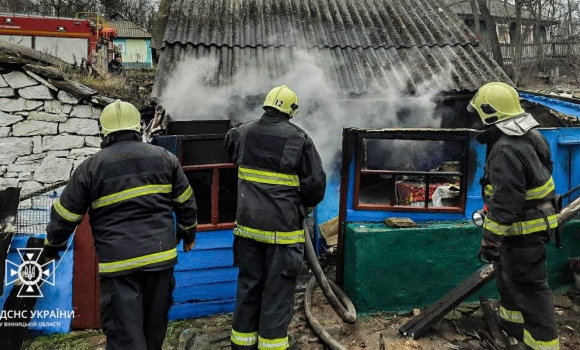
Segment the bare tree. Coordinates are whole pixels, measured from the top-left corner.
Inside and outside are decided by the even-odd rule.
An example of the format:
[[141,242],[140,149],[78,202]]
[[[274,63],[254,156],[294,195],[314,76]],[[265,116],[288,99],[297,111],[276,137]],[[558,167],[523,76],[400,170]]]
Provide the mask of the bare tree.
[[475,32],[479,37],[481,34],[480,22],[479,15],[479,11],[477,3],[477,0],[470,0],[471,11],[472,11],[474,23],[474,28]]
[[129,20],[135,23],[146,30],[151,30],[153,23],[156,18],[160,0],[125,0],[121,1],[117,0],[2,0],[0,3],[0,11],[14,13],[49,15],[63,17],[75,17],[78,12],[92,12],[107,17],[119,13]]
[[544,71],[544,62],[545,62],[543,46],[543,41],[541,29],[542,17],[542,0],[536,0],[536,4],[535,7],[536,11],[531,11],[531,12],[535,18],[534,33],[534,40],[537,46],[536,49],[536,53],[538,60],[538,68],[540,72]]
[[522,0],[515,0],[515,15],[516,29],[515,27],[514,53],[512,61],[513,67],[513,74],[512,79],[517,87],[520,76],[522,64],[523,45],[524,43],[522,39],[522,29],[521,31],[522,23]]
[[152,47],[156,48],[156,49],[160,48],[162,42],[169,16],[169,15],[173,0],[161,0],[161,1],[156,19],[154,21],[152,31]]
[[[478,0],[479,9],[486,24],[488,30],[492,31],[496,28],[496,24],[494,19],[492,16],[487,3],[486,0]],[[503,57],[500,44],[497,35],[493,35],[493,31],[490,36],[491,42],[492,53],[495,60],[503,69],[504,66]]]
[[568,64],[572,66],[572,57],[573,53],[572,46],[572,7],[571,0],[567,0],[568,23],[568,34],[567,38],[568,54]]
[[101,6],[101,11],[106,18],[117,13],[121,14],[123,17],[150,32],[152,30],[153,24],[156,18],[159,7],[159,1],[143,0],[127,0],[123,1],[113,0],[101,0],[100,4]]

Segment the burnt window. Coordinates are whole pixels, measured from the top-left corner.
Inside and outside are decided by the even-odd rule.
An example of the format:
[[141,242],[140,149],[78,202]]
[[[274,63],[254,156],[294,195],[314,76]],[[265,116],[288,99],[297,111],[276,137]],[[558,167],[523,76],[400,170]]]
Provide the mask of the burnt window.
[[465,203],[468,141],[466,137],[430,133],[427,137],[418,133],[386,133],[369,137],[360,137],[358,145],[358,153],[355,193],[355,209],[410,211],[435,211],[452,212],[463,211]]
[[206,164],[208,165],[184,166],[183,168],[186,175],[194,192],[198,209],[198,230],[221,229],[232,228],[236,217],[237,199],[237,168],[232,164]]
[[177,150],[178,158],[194,192],[198,208],[198,230],[202,231],[206,230],[227,229],[233,228],[236,215],[237,201],[237,167],[230,162],[223,147],[225,134],[206,134],[193,136],[178,136],[179,140]]

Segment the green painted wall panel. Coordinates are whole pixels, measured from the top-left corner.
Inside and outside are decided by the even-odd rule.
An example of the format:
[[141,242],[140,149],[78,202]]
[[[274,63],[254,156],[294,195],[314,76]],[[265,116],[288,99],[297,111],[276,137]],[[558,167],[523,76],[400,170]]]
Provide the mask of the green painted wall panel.
[[[481,238],[481,229],[468,222],[437,222],[425,223],[415,228],[389,228],[382,224],[372,223],[366,224],[356,223],[348,224],[346,229],[345,244],[344,288],[355,304],[359,313],[386,311],[404,312],[416,307],[424,307],[435,301],[482,265],[476,258]],[[574,221],[567,226],[563,237],[564,249],[558,251],[553,243],[549,243],[548,254],[550,283],[552,288],[558,288],[572,283],[572,277],[567,262],[568,257],[580,254],[580,221]],[[485,295],[492,298],[498,298],[494,283],[491,283],[469,300],[476,300],[478,295]]]

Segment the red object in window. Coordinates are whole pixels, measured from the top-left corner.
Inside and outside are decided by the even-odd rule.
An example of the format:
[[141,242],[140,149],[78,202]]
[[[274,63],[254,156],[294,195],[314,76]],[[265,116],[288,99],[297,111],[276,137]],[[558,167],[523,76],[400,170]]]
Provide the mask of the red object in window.
[[[417,183],[405,182],[401,181],[396,183],[396,190],[398,203],[396,204],[405,206],[417,202],[425,202],[425,187],[426,187],[424,183]],[[432,200],[432,197],[436,189],[441,186],[447,186],[447,183],[443,183],[439,184],[429,184],[429,191],[428,200]]]

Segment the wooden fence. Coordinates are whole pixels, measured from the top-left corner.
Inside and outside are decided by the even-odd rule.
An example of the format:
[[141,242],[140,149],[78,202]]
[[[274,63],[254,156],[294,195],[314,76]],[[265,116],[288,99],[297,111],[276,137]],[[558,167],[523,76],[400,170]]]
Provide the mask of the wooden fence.
[[[546,58],[562,58],[570,56],[580,56],[580,43],[576,42],[572,43],[560,42],[552,42],[550,43],[543,43],[543,53]],[[532,61],[538,59],[537,54],[538,44],[524,44],[522,56],[524,61]],[[511,44],[500,44],[503,58],[506,63],[510,63],[514,55],[515,49],[515,45]]]

